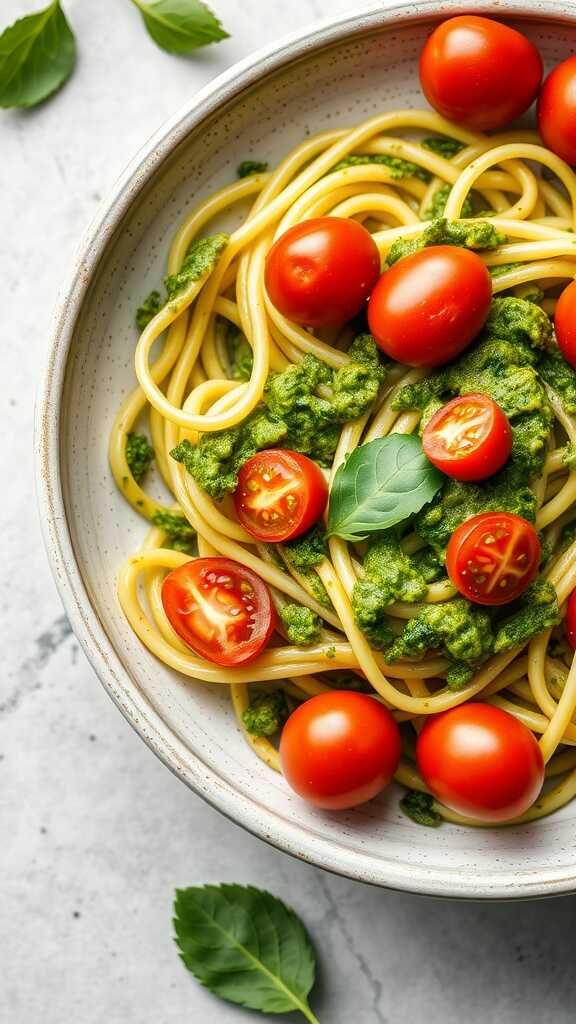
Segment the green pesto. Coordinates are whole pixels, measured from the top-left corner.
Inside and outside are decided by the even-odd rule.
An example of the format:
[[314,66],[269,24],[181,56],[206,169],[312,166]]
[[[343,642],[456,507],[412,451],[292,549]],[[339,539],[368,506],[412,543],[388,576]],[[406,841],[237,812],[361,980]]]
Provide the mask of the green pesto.
[[336,649],[334,645],[333,645],[326,649],[325,653],[325,657],[329,660],[333,660],[336,656]]
[[425,547],[420,549],[410,556],[414,568],[428,585],[445,577],[445,570],[443,560],[433,548],[429,547]]
[[413,619],[408,620],[403,630],[386,653],[387,660],[391,661],[425,654],[428,650],[441,649],[451,660],[471,667],[479,664],[492,654],[494,647],[494,639],[489,615],[482,609],[474,606],[462,598],[455,598],[445,603],[424,605]]
[[[170,511],[158,511],[152,517],[153,524],[164,531],[168,536],[172,543],[172,547],[176,547],[176,542],[185,542],[189,543],[195,536],[195,532],[186,519],[182,514]],[[182,548],[177,548],[177,550],[185,550]]]
[[426,169],[412,162],[386,154],[351,154],[337,163],[332,169],[330,173],[342,170],[349,167],[371,164],[379,164],[387,167],[392,178],[398,180],[408,177],[416,177],[425,182],[430,181],[432,176]]
[[305,572],[313,569],[321,563],[327,555],[325,534],[317,528],[313,528],[312,530],[293,541],[287,542],[282,546],[287,559],[297,572]]
[[237,177],[241,179],[255,174],[267,172],[269,166],[268,162],[248,159],[247,160],[241,161],[237,167]]
[[327,686],[333,689],[351,690],[356,692],[373,693],[373,690],[369,683],[360,675],[350,670],[333,670],[323,675],[323,679]]
[[440,218],[430,222],[422,234],[414,238],[397,240],[391,247],[387,257],[387,265],[391,266],[400,259],[433,245],[451,245],[463,247],[475,250],[484,250],[494,248],[506,242],[506,237],[487,221],[475,221],[469,224],[458,221],[449,221],[444,218]]
[[429,794],[417,791],[409,790],[401,800],[399,806],[403,813],[415,823],[423,826],[432,827],[438,827],[442,821],[442,817],[434,808],[434,802],[433,797]]
[[[271,374],[267,382],[262,403],[249,417],[235,428],[202,436],[198,445],[194,446],[185,440],[172,451],[171,456],[184,464],[187,470],[210,495],[217,499],[236,489],[239,468],[258,451],[282,442],[284,447],[304,453],[324,465],[330,465],[337,445],[341,424],[362,414],[375,400],[385,376],[385,370],[380,361],[376,345],[371,335],[360,335],[349,349],[351,363],[335,372],[308,353],[299,365],[291,365],[281,373]],[[331,398],[320,397],[315,393],[321,384],[331,389]]]
[[386,613],[387,608],[395,601],[413,603],[424,599],[428,590],[426,582],[414,566],[411,557],[402,551],[396,530],[388,530],[378,535],[370,544],[363,563],[363,576],[357,580],[353,588],[352,605],[356,622],[375,647],[382,649],[392,642],[391,625]]
[[321,621],[318,615],[306,606],[295,604],[285,604],[280,611],[280,617],[285,629],[289,642],[297,646],[306,646],[316,642],[320,639],[321,629]]
[[446,682],[449,689],[457,692],[466,686],[470,682],[474,675],[474,668],[464,662],[454,662],[449,668],[446,677]]
[[558,350],[547,352],[539,364],[539,373],[542,378],[560,398],[565,411],[569,414],[576,414],[576,373],[563,358]]
[[460,152],[465,146],[465,144],[454,138],[447,136],[434,136],[423,139],[421,144],[426,148],[437,155],[449,160]]
[[553,586],[546,580],[539,578],[524,593],[515,604],[516,610],[499,624],[496,630],[495,647],[496,653],[508,650],[517,645],[521,645],[551,626],[556,625],[560,619],[556,592]]
[[550,350],[552,343],[552,324],[546,312],[534,303],[521,298],[509,297],[501,297],[493,300],[485,328],[485,333],[515,343],[522,343],[536,350]]
[[281,690],[265,694],[260,694],[253,699],[242,715],[242,721],[247,731],[253,735],[269,737],[279,732],[289,715],[289,710],[285,695]]
[[212,236],[195,240],[190,247],[179,272],[165,278],[164,283],[166,288],[168,301],[172,301],[193,282],[198,280],[205,274],[213,270],[219,257],[227,245],[230,237],[223,232]]
[[141,333],[164,305],[164,301],[161,294],[158,290],[152,290],[143,302],[138,308],[136,312],[135,319],[136,325]]
[[488,268],[490,274],[493,279],[496,279],[506,273],[515,270],[523,264],[517,263],[507,263],[494,266]]
[[[438,189],[434,194],[430,204],[424,212],[424,219],[433,220],[443,217],[445,208],[452,189],[451,184],[445,184]],[[474,208],[472,195],[468,195],[465,199],[461,209],[460,218],[463,219],[469,218],[474,216]]]
[[560,534],[559,543],[560,551],[564,551],[576,541],[576,520],[564,525]]
[[133,477],[137,484],[141,482],[149,468],[154,458],[154,448],[150,445],[146,436],[142,434],[128,433],[126,439],[125,453],[127,462]]
[[244,381],[249,381],[252,374],[253,364],[253,354],[252,349],[245,336],[231,321],[224,321],[224,334],[229,374],[233,380]]

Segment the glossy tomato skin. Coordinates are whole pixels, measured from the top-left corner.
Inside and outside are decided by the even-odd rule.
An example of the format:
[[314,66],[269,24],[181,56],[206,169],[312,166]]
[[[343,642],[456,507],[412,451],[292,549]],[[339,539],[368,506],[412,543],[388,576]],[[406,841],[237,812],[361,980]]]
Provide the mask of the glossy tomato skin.
[[471,517],[459,526],[450,539],[446,554],[446,564],[449,577],[460,593],[469,600],[482,605],[495,606],[506,604],[520,596],[537,576],[541,554],[540,540],[532,524],[515,514],[504,512],[487,512]]
[[343,324],[360,312],[380,274],[381,263],[378,249],[370,233],[356,221],[333,217],[323,217],[302,222],[287,230],[274,244],[268,253],[265,275],[266,288],[273,305],[288,319],[305,326],[318,327]]
[[572,367],[576,368],[576,281],[574,281],[562,291],[557,303],[555,313],[555,330],[557,342],[563,356]]
[[436,28],[423,48],[420,59],[420,78],[423,91],[430,104],[443,116],[474,131],[484,131],[502,128],[525,111],[536,98],[542,77],[542,62],[538,50],[523,34],[492,19],[466,15],[446,20]]
[[566,637],[571,647],[576,651],[576,590],[571,593],[566,608],[566,614],[564,624]]
[[229,666],[245,664],[258,656],[266,646],[278,621],[268,587],[252,570],[230,559],[219,557],[193,559],[167,574],[162,587],[162,603],[169,622],[182,641],[197,654],[218,665]]
[[398,727],[390,712],[371,696],[354,692],[332,691],[309,699],[293,712],[283,730],[280,743],[280,754],[283,772],[290,786],[307,802],[326,809],[337,810],[353,807],[370,800],[388,784],[397,768],[400,759],[401,745]]
[[314,461],[299,453],[281,449],[267,449],[248,459],[239,472],[238,485],[234,498],[239,521],[251,535],[262,541],[279,542],[291,540],[303,534],[322,516],[328,500],[328,485],[320,468]]
[[464,248],[453,246],[431,246],[398,261],[382,275],[371,295],[368,307],[368,318],[370,330],[380,348],[392,359],[413,366],[436,367],[456,358],[482,329],[487,318],[492,298],[492,286],[489,272],[476,254]]
[[576,164],[576,56],[572,56],[555,67],[544,81],[538,101],[538,126],[540,134],[546,146],[569,164]]
[[509,421],[499,406],[488,396],[477,392],[453,399],[434,414],[425,426],[422,438],[423,450],[430,462],[449,477],[464,482],[482,481],[498,472],[509,458],[512,448],[512,433]]
[[544,762],[538,743],[529,729],[508,712],[488,704],[470,702],[428,718],[418,738],[416,752],[418,768],[426,784],[437,799],[458,813],[488,822],[502,822],[517,817],[526,811],[539,796],[544,777]]

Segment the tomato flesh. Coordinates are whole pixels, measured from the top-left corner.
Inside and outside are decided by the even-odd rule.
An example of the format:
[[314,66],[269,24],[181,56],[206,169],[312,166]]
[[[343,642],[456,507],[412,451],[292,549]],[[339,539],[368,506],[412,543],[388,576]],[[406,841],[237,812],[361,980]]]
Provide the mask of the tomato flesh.
[[538,573],[541,551],[539,538],[533,526],[521,517],[510,513],[495,512],[476,515],[462,523],[453,534],[448,544],[446,561],[448,574],[454,585],[463,596],[476,603],[486,605],[501,605],[516,599],[533,581]]
[[258,540],[278,542],[294,539],[308,530],[323,514],[328,498],[328,487],[324,476],[317,464],[307,457],[297,452],[270,449],[261,452],[246,461],[239,472],[238,485],[235,495],[235,504],[238,517],[245,529]]
[[563,290],[558,300],[555,311],[555,330],[557,342],[563,356],[572,367],[576,368],[576,280]]
[[399,260],[382,275],[371,295],[368,307],[368,318],[370,330],[381,349],[393,360],[413,366],[435,367],[456,358],[482,329],[488,315],[492,299],[492,287],[490,275],[479,256],[469,250],[454,246],[431,246]]
[[419,770],[426,784],[436,798],[458,813],[488,822],[502,822],[519,816],[529,808],[538,796],[544,779],[544,762],[538,743],[528,728],[508,712],[488,704],[469,702],[449,710],[429,717],[418,737],[416,756]]
[[162,601],[167,618],[182,641],[199,655],[219,665],[228,666],[246,663],[256,657],[266,645],[276,625],[276,617],[269,590],[265,583],[247,567],[227,558],[196,558],[172,571],[165,578],[162,588]]
[[369,232],[356,221],[333,217],[323,217],[302,222],[287,230],[275,243],[268,254],[265,275],[266,288],[273,305],[288,319],[307,326],[318,327],[343,324],[360,312],[380,274],[381,261],[378,248]]
[[429,103],[445,117],[476,131],[484,131],[502,128],[525,111],[537,96],[542,76],[542,63],[538,50],[522,33],[489,18],[466,15],[447,19],[436,28],[422,50],[419,69],[422,88]]
[[309,699],[293,712],[283,730],[280,743],[280,754],[283,772],[290,786],[306,801],[319,807],[336,810],[357,806],[371,799],[389,783],[400,761],[401,743],[398,727],[390,712],[371,696],[354,692],[332,691]]
[[512,431],[507,418],[498,405],[487,395],[474,393],[453,399],[434,414],[424,428],[422,440],[424,452],[430,461],[445,474],[457,480],[470,482],[483,480],[499,471],[510,456],[512,448]]
[[576,56],[572,56],[555,67],[544,81],[538,101],[538,126],[540,134],[546,146],[569,164],[576,164]]

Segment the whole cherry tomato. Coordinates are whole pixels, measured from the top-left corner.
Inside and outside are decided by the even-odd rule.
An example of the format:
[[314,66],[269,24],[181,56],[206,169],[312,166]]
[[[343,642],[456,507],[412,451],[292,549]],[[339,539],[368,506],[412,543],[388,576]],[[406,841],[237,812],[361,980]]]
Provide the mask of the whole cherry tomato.
[[280,743],[280,753],[283,772],[289,784],[303,799],[319,807],[335,810],[356,806],[370,800],[389,783],[399,763],[401,744],[398,727],[390,712],[371,696],[354,692],[332,691],[309,699],[293,712],[283,730]]
[[487,512],[469,518],[456,529],[449,541],[446,556],[447,571],[452,583],[465,598],[478,604],[494,606],[505,604],[519,597],[534,580],[538,572],[541,553],[540,541],[534,527],[524,519],[514,514],[505,512]]
[[538,101],[538,126],[540,134],[546,146],[569,164],[576,164],[576,56],[572,56],[556,66],[544,81]]
[[458,480],[467,482],[483,480],[499,471],[509,457],[512,449],[512,433],[509,421],[497,403],[485,394],[473,393],[453,399],[434,414],[424,428],[422,439],[423,449],[430,462],[448,476]]
[[538,49],[521,33],[493,19],[469,15],[447,19],[436,28],[423,48],[420,59],[420,77],[423,91],[430,104],[445,117],[472,130],[483,131],[500,129],[527,110],[536,97],[542,77],[542,63]]
[[246,461],[240,470],[234,499],[238,518],[247,531],[261,541],[281,542],[293,539],[305,532],[322,516],[328,499],[328,488],[324,475],[316,463],[304,455],[291,451],[269,449],[261,452]]
[[576,281],[572,281],[562,292],[558,300],[555,311],[555,332],[558,345],[565,359],[572,367],[576,368]]
[[254,659],[266,646],[276,624],[276,615],[268,587],[254,572],[239,563],[224,557],[195,558],[172,571],[165,578],[162,588],[162,603],[169,622],[183,642],[199,655],[219,665],[228,666],[243,664]]
[[571,647],[576,651],[576,590],[574,590],[569,597],[566,608],[566,614],[564,623],[566,636]]
[[267,257],[265,277],[266,287],[272,303],[285,317],[302,325],[317,327],[343,324],[358,314],[379,277],[381,264],[379,251],[370,233],[356,221],[333,217],[323,217],[302,222],[287,230],[273,245]]
[[434,796],[448,807],[464,815],[488,822],[502,822],[519,816],[531,806],[538,796],[544,779],[544,762],[538,743],[528,728],[508,712],[488,704],[469,702],[428,718],[418,738],[416,754],[419,771]]
[[371,295],[368,307],[368,318],[370,330],[381,349],[392,359],[413,366],[438,366],[457,357],[481,330],[487,318],[492,299],[492,287],[490,275],[479,256],[465,248],[442,245],[425,248],[401,259],[382,275]]

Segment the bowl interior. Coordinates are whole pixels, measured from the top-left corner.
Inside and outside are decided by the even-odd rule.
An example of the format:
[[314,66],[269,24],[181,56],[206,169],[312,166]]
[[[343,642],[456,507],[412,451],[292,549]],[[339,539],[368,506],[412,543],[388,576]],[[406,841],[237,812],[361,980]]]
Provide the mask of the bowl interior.
[[[115,581],[119,565],[139,545],[147,526],[117,494],[107,465],[107,440],[112,419],[123,396],[134,386],[135,307],[162,278],[171,234],[197,199],[234,178],[236,165],[248,156],[274,163],[305,135],[337,125],[350,126],[384,109],[424,106],[417,79],[417,57],[432,22],[413,18],[407,11],[376,24],[360,26],[326,46],[309,48],[231,98],[196,126],[185,120],[172,130],[175,144],[168,155],[135,176],[125,214],[111,232],[74,324],[67,359],[59,429],[60,467],[66,519],[81,580],[68,566],[67,603],[79,632],[115,700],[124,713],[161,757],[200,793],[251,830],[287,850],[352,877],[414,891],[461,896],[527,896],[570,890],[576,869],[573,841],[576,803],[552,817],[529,826],[496,830],[464,829],[446,825],[437,830],[419,828],[403,817],[398,808],[398,792],[393,786],[383,797],[352,813],[331,815],[309,809],[290,792],[284,781],[256,759],[238,732],[225,688],[203,686],[175,675],[148,653],[128,628],[116,600]],[[574,51],[576,28],[535,17],[521,24],[550,65]]]

